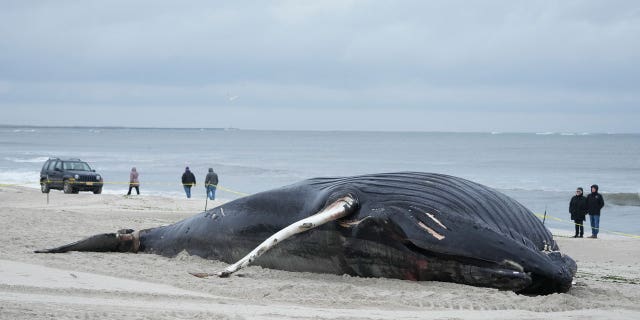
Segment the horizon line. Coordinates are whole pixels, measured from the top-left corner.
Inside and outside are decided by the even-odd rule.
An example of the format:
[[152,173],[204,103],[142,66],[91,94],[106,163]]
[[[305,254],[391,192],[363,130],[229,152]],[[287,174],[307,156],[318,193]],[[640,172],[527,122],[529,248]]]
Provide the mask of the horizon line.
[[585,131],[581,132],[565,131],[500,131],[496,130],[490,131],[441,131],[411,130],[351,130],[329,129],[259,129],[228,127],[178,127],[156,126],[125,126],[105,125],[97,126],[75,125],[34,125],[4,124],[0,123],[0,127],[9,128],[46,128],[53,129],[57,128],[62,129],[132,129],[136,130],[153,129],[178,130],[212,130],[255,131],[270,131],[293,132],[374,132],[397,133],[470,133],[468,134],[477,133],[497,135],[504,134],[515,134],[560,135],[564,134],[569,135],[635,135],[640,134],[640,132],[589,132]]

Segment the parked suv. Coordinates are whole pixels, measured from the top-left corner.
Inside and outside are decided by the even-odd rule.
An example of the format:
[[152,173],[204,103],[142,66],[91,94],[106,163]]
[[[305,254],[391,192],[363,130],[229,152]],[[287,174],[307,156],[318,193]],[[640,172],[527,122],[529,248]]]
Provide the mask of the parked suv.
[[77,193],[80,191],[91,191],[95,194],[101,194],[103,185],[103,179],[101,175],[97,173],[85,162],[78,159],[69,159],[51,158],[44,163],[40,175],[41,192],[45,193],[49,193],[50,189],[54,189],[63,190],[64,193]]

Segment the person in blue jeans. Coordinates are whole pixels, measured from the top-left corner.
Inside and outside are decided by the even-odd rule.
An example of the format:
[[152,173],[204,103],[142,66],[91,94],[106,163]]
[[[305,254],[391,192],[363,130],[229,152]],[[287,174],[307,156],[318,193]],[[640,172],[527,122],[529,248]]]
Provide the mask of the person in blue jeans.
[[604,205],[604,201],[602,196],[598,192],[599,188],[597,184],[591,185],[591,193],[587,197],[587,211],[590,217],[590,222],[592,230],[592,234],[589,238],[597,239],[597,237],[599,230],[599,226],[601,210]]
[[219,180],[218,181],[218,176],[213,170],[213,168],[209,168],[208,171],[207,175],[205,179],[205,186],[207,194],[207,197],[211,200],[215,200],[215,194]]
[[184,188],[187,198],[191,198],[191,188],[196,185],[196,179],[194,175],[190,170],[188,166],[185,169],[185,171],[182,176],[182,184]]

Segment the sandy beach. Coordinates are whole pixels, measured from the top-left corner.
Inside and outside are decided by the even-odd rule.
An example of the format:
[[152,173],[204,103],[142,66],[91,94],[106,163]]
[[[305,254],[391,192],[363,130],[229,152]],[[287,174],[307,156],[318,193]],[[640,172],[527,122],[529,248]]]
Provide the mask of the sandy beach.
[[[506,291],[440,282],[420,282],[279,271],[252,266],[227,279],[213,278],[201,279],[188,275],[189,271],[214,272],[226,267],[224,263],[206,260],[183,253],[173,259],[149,254],[94,253],[34,254],[33,250],[65,244],[96,233],[111,232],[124,228],[140,229],[173,223],[204,210],[204,200],[191,200],[144,195],[127,197],[117,195],[82,193],[71,196],[53,190],[48,198],[38,190],[11,186],[0,187],[0,222],[3,231],[0,236],[0,319],[344,319],[640,319],[640,240],[604,234],[598,240],[569,238],[570,232],[555,230],[561,250],[574,258],[579,268],[574,287],[567,293],[544,296],[525,296]],[[210,207],[221,204],[215,201]]]

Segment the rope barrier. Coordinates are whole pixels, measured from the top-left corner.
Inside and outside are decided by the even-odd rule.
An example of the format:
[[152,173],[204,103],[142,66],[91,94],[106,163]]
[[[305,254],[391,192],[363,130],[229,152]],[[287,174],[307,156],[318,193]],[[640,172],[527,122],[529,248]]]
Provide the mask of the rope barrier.
[[[187,184],[167,182],[144,182],[144,185],[169,186],[173,186],[178,185],[182,186],[189,185],[196,186],[192,184]],[[233,190],[222,186],[217,184],[216,189],[221,190],[226,192],[242,196],[247,196],[251,194]],[[100,182],[90,181],[88,182],[94,184],[111,185],[124,185],[128,186],[131,182],[120,182],[116,181]],[[39,182],[26,182],[24,183],[0,183],[0,187],[21,186],[28,184],[42,184]],[[47,184],[56,183],[63,183],[63,181],[57,180],[46,180]],[[83,181],[75,181],[71,184],[86,184],[87,182]],[[136,184],[141,186],[141,183]]]
[[[637,235],[626,233],[600,228],[594,228],[600,230],[598,231],[606,232],[612,234],[633,238],[640,239],[640,235]],[[553,216],[547,214],[546,217],[548,219],[567,224],[583,226],[586,228],[587,226],[583,224],[578,224],[574,222],[566,220]],[[533,213],[539,218],[543,218],[545,216],[542,214]]]
[[19,186],[22,184],[4,184],[0,183],[0,187],[6,187],[15,186]]

